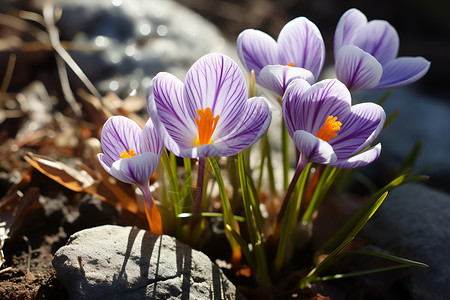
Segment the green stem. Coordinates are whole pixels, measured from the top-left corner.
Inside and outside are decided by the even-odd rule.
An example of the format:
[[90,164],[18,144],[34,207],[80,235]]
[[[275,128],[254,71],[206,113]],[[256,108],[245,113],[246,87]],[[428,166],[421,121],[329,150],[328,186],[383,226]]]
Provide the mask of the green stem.
[[261,234],[256,222],[253,209],[258,210],[258,207],[253,207],[250,194],[252,191],[249,187],[248,179],[245,167],[244,155],[242,152],[238,154],[238,161],[239,175],[241,184],[243,204],[246,217],[246,222],[248,227],[248,231],[254,254],[257,273],[257,279],[262,287],[268,290],[270,290],[272,286],[267,267],[267,259]]
[[181,211],[179,206],[180,200],[180,195],[179,191],[178,180],[176,176],[176,173],[173,172],[173,167],[171,166],[171,162],[168,154],[166,148],[164,148],[161,158],[161,161],[166,172],[168,178],[171,191],[168,195],[171,195],[173,208],[176,217]]
[[199,214],[201,211],[203,191],[204,174],[205,162],[205,157],[200,157],[198,161],[199,161],[198,174],[196,192],[194,202],[193,214]]
[[281,130],[282,148],[283,170],[283,188],[285,191],[288,186],[288,181],[290,165],[289,148],[289,136],[284,120],[284,118],[282,118],[281,123]]
[[335,177],[340,173],[341,169],[336,168],[331,166],[327,166],[322,173],[315,189],[313,195],[309,204],[301,220],[305,222],[310,222],[314,213],[317,209],[324,198],[329,188],[333,182]]
[[303,170],[309,163],[309,161],[308,161],[301,156],[300,156],[296,170],[292,180],[289,186],[283,201],[282,206],[278,215],[278,222],[282,219],[286,209],[287,205],[296,185],[298,179]]

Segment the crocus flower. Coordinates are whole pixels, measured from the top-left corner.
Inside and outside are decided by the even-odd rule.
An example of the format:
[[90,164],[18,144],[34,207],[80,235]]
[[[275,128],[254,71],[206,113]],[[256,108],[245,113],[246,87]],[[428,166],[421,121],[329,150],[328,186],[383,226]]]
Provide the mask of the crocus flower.
[[295,79],[304,79],[311,83],[315,82],[318,78],[323,66],[325,57],[325,46],[320,32],[316,25],[303,16],[292,20],[285,25],[280,32],[277,41],[267,34],[258,30],[250,29],[245,30],[237,37],[237,48],[240,59],[248,71],[255,70],[256,82],[262,86],[282,95],[291,81]]
[[149,220],[150,229],[156,233],[162,234],[162,228],[159,213],[150,193],[149,186],[149,181],[151,176],[156,170],[162,153],[163,147],[162,141],[159,137],[150,118],[142,130],[137,123],[123,116],[113,116],[106,121],[102,129],[101,139],[101,143],[104,153],[98,154],[98,158],[102,166],[110,175],[123,182],[136,185],[142,192],[145,199],[148,218],[159,218],[159,220]]
[[351,94],[344,84],[337,79],[320,81],[312,86],[304,80],[296,80],[290,84],[283,98],[282,108],[287,130],[297,147],[303,160],[320,164],[326,164],[341,168],[354,168],[364,166],[378,158],[381,150],[380,144],[365,150],[377,137],[383,127],[385,119],[385,113],[381,106],[373,103],[362,103],[351,106]]
[[342,15],[339,21],[335,32],[334,45],[335,66],[337,78],[345,84],[351,90],[357,90],[377,88],[391,88],[406,85],[416,81],[425,75],[431,63],[422,57],[397,57],[399,46],[399,37],[397,32],[392,25],[383,20],[373,20],[368,22],[366,17],[363,13],[356,9],[350,9]]
[[247,89],[244,76],[236,63],[228,57],[220,54],[209,54],[201,58],[191,67],[187,73],[184,84],[174,76],[164,72],[157,74],[147,94],[149,115],[154,121],[167,149],[179,157],[192,158],[219,156],[229,156],[239,153],[260,138],[268,129],[271,119],[271,113],[268,104],[264,98],[260,97],[247,98]]

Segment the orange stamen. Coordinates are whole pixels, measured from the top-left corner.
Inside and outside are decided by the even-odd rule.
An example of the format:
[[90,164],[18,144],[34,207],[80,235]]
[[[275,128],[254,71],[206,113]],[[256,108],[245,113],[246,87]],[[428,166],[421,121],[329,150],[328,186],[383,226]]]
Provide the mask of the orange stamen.
[[290,67],[294,67],[294,63],[292,62],[291,62],[287,65]]
[[211,138],[217,125],[219,119],[219,115],[213,118],[213,113],[208,106],[205,110],[201,109],[197,109],[197,113],[201,118],[195,118],[198,128],[198,136],[195,142],[195,146],[199,146],[205,144],[211,144]]
[[335,133],[335,131],[339,131],[342,124],[341,122],[337,121],[336,122],[337,118],[338,117],[328,116],[324,124],[317,134],[316,137],[317,137],[327,142],[338,135]]
[[138,154],[135,154],[133,149],[130,148],[129,151],[130,152],[124,151],[123,152],[120,156],[120,158],[124,159],[125,158],[130,158],[137,155]]

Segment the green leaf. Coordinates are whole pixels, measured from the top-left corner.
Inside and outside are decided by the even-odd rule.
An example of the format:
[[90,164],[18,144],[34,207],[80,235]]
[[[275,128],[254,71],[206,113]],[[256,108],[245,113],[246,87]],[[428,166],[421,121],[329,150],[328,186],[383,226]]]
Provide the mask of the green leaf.
[[[224,218],[224,217],[223,213],[215,212],[202,212],[198,214],[190,213],[181,213],[176,217],[181,218],[187,218],[196,216],[207,217],[211,217]],[[241,216],[233,215],[234,219],[239,222],[245,222],[245,218]]]
[[382,131],[386,130],[397,117],[399,113],[399,111],[397,110],[395,111],[387,118],[383,127]]
[[410,169],[413,167],[421,151],[422,147],[422,142],[418,141],[416,144],[405,159],[404,160],[401,167],[401,170]]
[[410,265],[393,265],[395,266],[391,266],[379,268],[363,271],[348,273],[331,275],[327,276],[313,278],[315,279],[309,282],[325,281],[337,279],[341,279],[346,278],[359,276],[376,273],[386,271],[403,268],[408,267],[410,267]]
[[385,103],[386,100],[390,97],[393,92],[393,89],[389,89],[378,101],[377,104],[381,106]]
[[[208,160],[214,173],[219,187],[219,191],[222,204],[224,225],[226,226],[230,226],[235,232],[239,234],[239,226],[233,214],[232,208],[229,201],[223,180],[218,163],[214,157],[208,157]],[[240,258],[240,249],[239,243],[232,237],[234,235],[226,234],[234,254],[235,253],[239,253]]]
[[345,253],[345,255],[358,254],[375,256],[379,257],[393,261],[403,264],[412,266],[421,267],[429,267],[428,265],[423,263],[408,259],[399,257],[397,256],[379,252],[371,250],[362,249],[360,250],[356,250],[350,251]]
[[226,229],[233,237],[240,246],[248,264],[252,269],[256,269],[256,265],[254,259],[246,242],[239,233],[236,232],[231,226],[227,225],[226,224]]
[[[350,221],[355,224],[351,230],[343,240],[339,246],[320,263],[305,277],[300,281],[300,288],[303,289],[308,286],[309,283],[317,280],[317,278],[322,272],[339,258],[339,254],[355,237],[360,231],[367,222],[373,215],[381,205],[386,197],[388,193],[386,192],[375,201],[370,201],[370,206],[366,205],[357,215],[357,220],[352,220],[355,216],[343,227],[346,227]],[[337,234],[342,234],[340,230]],[[332,238],[335,239],[336,235]]]

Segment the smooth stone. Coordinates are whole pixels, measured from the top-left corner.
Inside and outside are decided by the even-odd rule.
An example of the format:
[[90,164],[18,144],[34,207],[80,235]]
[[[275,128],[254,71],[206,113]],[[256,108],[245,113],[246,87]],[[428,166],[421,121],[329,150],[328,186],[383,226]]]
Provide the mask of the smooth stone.
[[[450,147],[450,141],[448,137],[448,117],[450,113],[450,105],[446,99],[438,98],[421,93],[410,86],[395,89],[383,106],[388,116],[398,110],[399,114],[392,124],[380,134],[379,139],[382,145],[381,157],[373,164],[378,174],[370,177],[377,178],[384,178],[387,172],[399,167],[417,143],[422,141],[422,147],[412,171],[416,174],[430,175],[429,185],[450,191],[449,179],[450,173],[450,161],[448,154]],[[353,99],[364,102],[368,101],[377,102],[385,94],[386,90],[368,91],[355,93]]]
[[410,183],[394,189],[387,197],[382,205],[365,227],[362,234],[376,245],[392,251],[396,255],[428,264],[430,268],[412,267],[407,270],[408,276],[401,281],[410,292],[413,300],[433,300],[446,299],[450,293],[450,262],[449,258],[450,250],[450,195],[416,183]]
[[58,278],[66,288],[70,299],[239,299],[245,299],[229,280],[225,276],[218,266],[211,262],[209,258],[201,252],[194,250],[172,237],[164,235],[160,236],[137,228],[106,225],[77,232],[71,236],[66,246],[61,247],[55,254],[53,262]]

